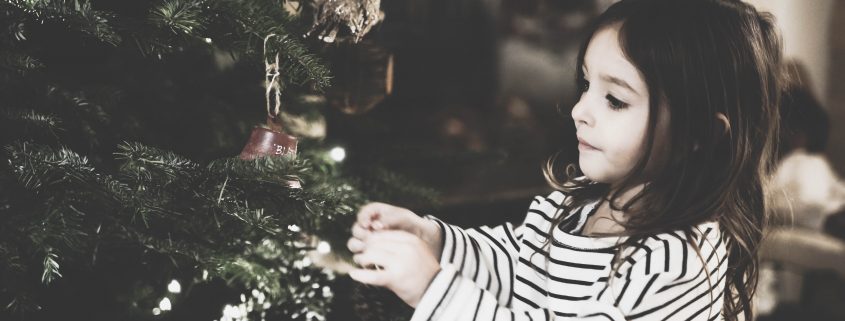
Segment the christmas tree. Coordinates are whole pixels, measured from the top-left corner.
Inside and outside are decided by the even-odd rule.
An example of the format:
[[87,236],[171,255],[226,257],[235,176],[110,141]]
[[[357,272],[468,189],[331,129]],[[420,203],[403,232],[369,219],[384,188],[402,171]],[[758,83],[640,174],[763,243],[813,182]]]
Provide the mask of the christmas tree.
[[[432,203],[433,193],[380,166],[343,169],[344,150],[325,141],[325,120],[320,112],[333,100],[332,74],[324,57],[346,50],[366,50],[366,33],[380,21],[379,1],[187,0],[142,1],[6,0],[0,6],[0,113],[0,274],[0,319],[118,319],[325,320],[333,295],[336,273],[347,267],[345,245],[356,208],[369,199],[417,198]],[[390,71],[389,55],[373,55],[386,70]],[[361,99],[360,108],[370,108],[379,98]],[[250,129],[254,135],[244,148]]]

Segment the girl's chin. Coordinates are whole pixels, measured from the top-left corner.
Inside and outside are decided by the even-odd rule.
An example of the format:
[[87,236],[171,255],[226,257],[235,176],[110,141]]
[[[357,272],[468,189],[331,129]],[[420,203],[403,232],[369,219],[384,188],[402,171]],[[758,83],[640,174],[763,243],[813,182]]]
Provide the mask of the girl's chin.
[[581,170],[584,176],[593,182],[610,184],[616,181],[615,177],[609,173],[599,168],[595,168],[591,166],[585,166],[587,167],[582,166]]
[[583,168],[582,166],[582,171],[584,176],[590,180],[590,181],[600,183],[605,183],[606,179],[607,178],[602,175],[600,175],[600,171],[592,170],[588,168]]
[[595,155],[586,155],[582,153],[579,156],[579,166],[584,176],[586,176],[590,181],[597,182],[602,182],[606,179],[605,170],[599,160],[592,156]]
[[606,184],[612,183],[607,180],[600,177],[596,178],[594,178],[589,175],[584,175],[592,182]]

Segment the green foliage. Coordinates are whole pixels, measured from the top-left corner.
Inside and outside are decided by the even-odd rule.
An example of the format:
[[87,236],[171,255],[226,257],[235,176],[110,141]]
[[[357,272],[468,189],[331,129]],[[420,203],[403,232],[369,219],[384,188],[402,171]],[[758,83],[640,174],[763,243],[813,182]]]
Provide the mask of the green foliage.
[[[26,279],[27,271],[40,270],[40,282],[47,285],[64,275],[59,267],[88,262],[96,267],[98,256],[106,258],[113,251],[137,252],[136,262],[169,261],[162,268],[198,275],[204,270],[238,288],[257,289],[288,315],[326,310],[331,293],[324,291],[333,275],[307,263],[306,252],[314,248],[302,239],[307,234],[328,241],[343,257],[349,227],[354,219],[355,209],[367,200],[364,196],[318,148],[310,149],[297,157],[271,157],[244,160],[234,157],[215,160],[204,166],[172,152],[133,142],[120,144],[115,153],[118,164],[114,173],[108,173],[92,165],[89,159],[65,147],[55,147],[26,141],[18,141],[5,147],[4,157],[15,184],[7,184],[7,207],[0,212],[0,250],[7,254],[0,260],[4,277],[13,277],[22,280],[3,290],[17,294],[9,297],[16,309],[25,309],[25,302],[31,303],[30,310],[36,309],[33,299],[42,289]],[[408,183],[398,176],[384,172],[374,176],[381,186],[389,189],[388,179]],[[289,188],[289,181],[301,181],[305,188]],[[38,119],[46,122],[50,117],[20,117],[19,121]],[[108,250],[107,244],[121,244]],[[31,257],[20,253],[39,253]],[[20,196],[22,201],[10,201]]]
[[59,265],[56,260],[58,256],[57,254],[52,252],[48,249],[44,258],[44,270],[42,274],[42,283],[48,284],[56,278],[61,277],[61,273],[59,273]]
[[[93,9],[91,2],[84,0],[6,0],[7,5],[18,9],[24,14],[41,23],[48,22],[56,22],[64,24],[69,28],[83,32],[98,39],[99,40],[109,44],[116,45],[121,42],[121,38],[117,33],[109,24],[109,20],[115,18],[111,14]],[[23,38],[23,34],[18,35]]]
[[[34,39],[26,31],[33,26],[48,24],[57,24],[68,30],[76,31],[110,46],[134,46],[144,56],[162,58],[166,55],[192,48],[214,48],[205,43],[213,40],[216,47],[250,59],[257,64],[264,59],[263,44],[264,38],[272,34],[277,35],[269,40],[267,58],[280,52],[282,63],[281,69],[286,83],[300,85],[306,84],[320,91],[330,85],[331,75],[324,62],[309,50],[297,35],[303,34],[302,23],[283,9],[284,1],[272,0],[238,1],[234,0],[183,0],[147,1],[150,9],[146,16],[141,19],[133,15],[123,15],[94,9],[94,1],[78,0],[6,0],[0,6],[5,16],[0,22],[9,33],[4,45],[14,48],[24,41],[38,41],[44,39]],[[18,70],[32,69],[43,66],[38,60],[23,54],[13,54],[5,53],[0,61],[4,66]]]
[[273,0],[264,0],[252,1],[245,7],[241,1],[233,0],[221,0],[216,3],[218,12],[226,12],[232,17],[230,21],[237,29],[239,34],[247,35],[236,38],[225,37],[235,45],[246,48],[244,53],[251,56],[261,54],[257,49],[264,47],[251,45],[255,43],[262,44],[265,38],[271,35],[276,35],[268,39],[268,52],[264,58],[271,61],[276,53],[280,53],[281,72],[286,82],[294,84],[302,84],[309,82],[316,90],[322,90],[330,85],[331,75],[323,62],[309,51],[301,41],[297,40],[297,35],[305,33],[299,20],[282,10],[283,1]]
[[8,51],[0,52],[0,66],[5,69],[21,73],[41,68],[45,65],[33,57]]
[[207,21],[204,17],[204,13],[202,7],[204,1],[186,1],[171,0],[163,2],[160,6],[153,9],[149,20],[160,28],[166,28],[177,34],[195,35],[202,30]]
[[[160,284],[179,277],[187,288],[222,280],[232,291],[257,293],[271,307],[260,310],[281,319],[305,320],[327,312],[334,272],[316,266],[308,259],[317,239],[327,242],[337,255],[348,257],[345,245],[356,209],[369,199],[389,200],[412,194],[428,202],[433,193],[394,173],[378,169],[348,169],[327,157],[328,147],[318,141],[302,141],[297,157],[265,157],[247,161],[234,156],[250,126],[263,116],[263,92],[258,85],[263,75],[264,40],[267,35],[269,57],[279,52],[286,99],[297,101],[296,92],[312,93],[330,86],[331,75],[322,60],[311,51],[298,16],[283,9],[284,0],[172,0],[128,1],[129,10],[107,0],[7,0],[0,3],[0,161],[0,319],[15,315],[19,319],[41,315],[52,294],[64,291],[83,295],[106,290],[111,319],[155,319],[151,312],[165,294]],[[216,65],[221,55],[233,60],[235,72]],[[301,100],[299,113],[314,112],[315,105]],[[256,77],[229,80],[245,69]],[[304,187],[291,188],[294,180]]]
[[[221,159],[204,166],[170,152],[134,143],[119,145],[117,156],[121,164],[115,176],[96,170],[87,159],[66,148],[55,149],[30,142],[17,142],[6,147],[5,158],[21,190],[13,191],[35,201],[22,204],[11,203],[2,216],[3,226],[0,230],[0,248],[7,252],[22,253],[40,253],[40,268],[15,256],[4,256],[3,275],[25,277],[26,271],[41,269],[41,283],[49,284],[62,276],[59,263],[66,260],[76,262],[95,255],[102,244],[122,244],[121,248],[142,250],[141,262],[162,257],[173,263],[171,269],[189,265],[194,274],[204,270],[240,286],[258,289],[287,309],[297,305],[286,301],[299,294],[299,287],[283,287],[287,275],[283,271],[312,275],[315,281],[327,282],[329,275],[310,266],[296,266],[308,249],[306,245],[294,246],[307,234],[321,236],[339,245],[349,236],[347,230],[354,214],[353,210],[363,201],[350,186],[341,184],[339,178],[319,177],[309,170],[309,161],[290,158],[260,158],[255,160]],[[335,182],[331,186],[307,185],[303,190],[287,187],[287,180]],[[34,284],[22,282],[11,292],[26,295],[39,290]],[[296,233],[289,229],[290,224],[302,227]]]

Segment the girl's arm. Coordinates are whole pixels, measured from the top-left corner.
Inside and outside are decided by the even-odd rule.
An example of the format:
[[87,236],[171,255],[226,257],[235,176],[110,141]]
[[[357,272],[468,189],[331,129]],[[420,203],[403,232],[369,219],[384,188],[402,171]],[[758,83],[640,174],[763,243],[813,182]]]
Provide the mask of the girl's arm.
[[[493,291],[481,287],[471,278],[464,275],[454,264],[444,264],[431,282],[417,305],[411,320],[474,320],[478,321],[503,320],[685,320],[707,321],[718,318],[722,310],[725,272],[727,267],[727,253],[724,240],[720,240],[721,233],[710,233],[700,242],[702,258],[695,255],[694,249],[677,235],[663,235],[649,246],[641,248],[626,259],[624,264],[597,296],[585,301],[559,303],[553,306],[543,307],[531,302],[532,308],[518,309],[502,304]],[[551,294],[564,294],[561,290],[549,289]]]
[[428,238],[440,240],[438,248],[433,248],[435,255],[439,255],[441,265],[450,265],[463,277],[477,284],[480,288],[491,292],[500,304],[506,306],[511,306],[514,299],[513,292],[513,285],[515,278],[514,272],[519,259],[520,245],[524,232],[531,234],[542,229],[547,229],[550,225],[549,220],[554,217],[560,205],[564,201],[565,195],[559,192],[554,192],[545,197],[539,195],[533,200],[528,210],[528,214],[523,224],[515,228],[511,223],[493,227],[483,226],[470,229],[464,229],[446,223],[430,215],[425,217],[440,227],[428,233],[438,233],[440,238],[430,237]]
[[492,227],[484,226],[467,230],[451,225],[431,216],[426,216],[439,226],[442,243],[439,259],[441,266],[450,266],[463,276],[480,287],[493,293],[498,302],[509,306],[513,300],[512,291],[515,270],[519,254],[517,244],[518,238],[515,234],[512,224],[508,223],[500,226]]
[[[470,279],[463,276],[451,265],[444,265],[432,281],[416,308],[411,321],[471,320],[480,321],[509,320],[571,320],[579,314],[557,314],[550,309],[539,307],[526,310],[518,310],[501,305],[493,292],[483,289]],[[583,313],[584,318],[578,320],[590,320],[586,317],[597,316],[596,320],[606,320],[621,321],[626,319],[611,305],[603,304],[599,302],[589,301],[578,305],[581,311],[593,313]]]

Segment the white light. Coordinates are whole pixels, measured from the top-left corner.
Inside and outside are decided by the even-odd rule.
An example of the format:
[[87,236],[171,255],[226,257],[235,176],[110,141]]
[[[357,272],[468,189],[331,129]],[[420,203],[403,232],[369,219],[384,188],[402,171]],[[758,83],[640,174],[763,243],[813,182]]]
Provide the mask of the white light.
[[204,38],[204,41],[209,44],[213,43],[212,42],[212,39],[210,38]]
[[171,310],[172,307],[171,302],[169,299],[169,298],[164,297],[159,304],[159,309],[162,311],[167,311]]
[[237,310],[236,308],[228,304],[224,306],[223,313],[223,317],[226,318],[230,318],[228,319],[234,318],[238,316]]
[[293,224],[288,226],[288,229],[293,232],[299,232],[301,230],[297,225],[293,225]]
[[328,298],[332,297],[332,293],[330,288],[328,286],[324,286],[322,289],[323,298],[324,297]]
[[172,293],[180,293],[181,291],[181,287],[180,283],[176,280],[174,278],[168,285],[168,291]]
[[223,318],[220,319],[226,318],[232,320],[238,320],[246,316],[246,308],[242,305],[238,306],[226,305],[223,311]]
[[326,254],[330,252],[331,251],[331,247],[329,243],[325,241],[320,241],[320,242],[317,247],[317,252],[322,254]]
[[346,155],[345,149],[341,147],[335,147],[330,150],[329,154],[331,158],[337,162],[341,162],[345,159]]
[[152,312],[154,316],[155,315],[159,315],[161,314],[161,310],[158,308],[153,308]]
[[203,280],[207,280],[208,278],[209,273],[208,272],[207,270],[203,270],[203,277],[202,275]]

